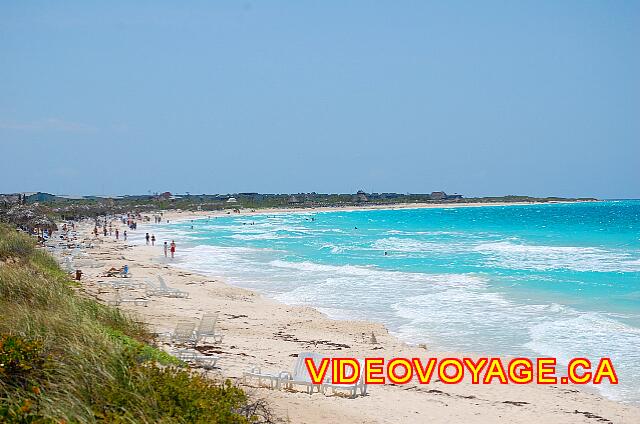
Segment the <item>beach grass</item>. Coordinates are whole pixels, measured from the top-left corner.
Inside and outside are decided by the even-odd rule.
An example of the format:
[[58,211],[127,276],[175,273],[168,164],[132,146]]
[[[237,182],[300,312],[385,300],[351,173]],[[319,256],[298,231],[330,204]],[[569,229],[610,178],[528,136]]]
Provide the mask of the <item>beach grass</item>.
[[217,382],[194,373],[176,359],[151,345],[152,338],[144,325],[125,315],[117,309],[103,305],[78,293],[76,284],[59,267],[51,256],[36,247],[33,239],[3,224],[0,228],[0,362],[0,422],[32,423],[39,422],[99,422],[228,423],[269,422],[271,418],[264,407],[257,415],[255,405],[242,390],[228,381]]

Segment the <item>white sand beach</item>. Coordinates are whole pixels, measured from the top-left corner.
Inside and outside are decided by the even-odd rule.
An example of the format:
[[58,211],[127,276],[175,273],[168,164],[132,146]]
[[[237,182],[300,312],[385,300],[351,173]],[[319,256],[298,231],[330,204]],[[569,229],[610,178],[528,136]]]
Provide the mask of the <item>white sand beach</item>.
[[[219,327],[225,338],[221,344],[203,346],[200,350],[220,356],[218,367],[222,376],[241,382],[242,373],[255,364],[265,371],[279,372],[290,369],[295,355],[303,351],[314,351],[332,356],[369,357],[425,357],[465,356],[454,352],[434,352],[427,346],[410,346],[393,337],[381,324],[361,321],[334,321],[312,308],[285,305],[211,276],[200,275],[169,265],[160,246],[140,246],[110,237],[99,236],[94,248],[84,250],[88,256],[103,266],[83,268],[81,291],[104,302],[114,298],[115,289],[99,287],[98,283],[109,278],[99,276],[107,269],[128,264],[133,281],[162,274],[169,285],[189,293],[189,298],[150,297],[146,307],[127,304],[122,308],[147,323],[155,333],[170,332],[180,320],[197,320],[206,312],[219,312]],[[473,385],[467,382],[450,386],[437,380],[423,386],[417,384],[370,386],[368,394],[353,399],[338,395],[326,396],[320,393],[309,395],[301,391],[273,390],[250,383],[248,391],[254,396],[266,399],[278,416],[293,423],[326,423],[341,422],[364,423],[448,423],[455,422],[478,423],[601,423],[640,423],[640,410],[638,406],[619,403],[571,385]],[[205,211],[192,213],[169,212],[163,216],[170,221],[215,215]],[[87,222],[77,226],[82,236],[92,237],[93,224]],[[144,296],[142,289],[120,290],[127,296]],[[145,232],[145,223],[140,223],[137,232]],[[425,205],[431,207],[452,207],[447,205]],[[402,207],[415,207],[424,205],[407,205]],[[454,206],[481,206],[471,204]]]

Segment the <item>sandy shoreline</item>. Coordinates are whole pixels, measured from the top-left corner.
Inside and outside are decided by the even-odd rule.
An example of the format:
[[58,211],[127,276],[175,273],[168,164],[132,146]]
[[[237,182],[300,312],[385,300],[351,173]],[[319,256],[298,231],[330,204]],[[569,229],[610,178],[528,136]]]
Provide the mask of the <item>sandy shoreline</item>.
[[[170,285],[189,292],[189,299],[151,297],[147,307],[123,306],[125,310],[137,315],[158,333],[171,331],[178,320],[196,320],[205,312],[220,311],[219,323],[225,339],[218,345],[204,346],[202,350],[220,355],[219,366],[224,377],[238,378],[254,364],[266,371],[277,372],[290,369],[294,355],[302,351],[315,351],[333,356],[373,357],[427,357],[464,356],[456,353],[438,352],[405,344],[391,335],[381,324],[359,321],[336,321],[309,307],[288,306],[266,298],[254,292],[229,285],[218,279],[196,274],[170,265],[163,255],[161,246],[140,246],[100,236],[95,248],[85,250],[90,257],[101,264],[99,268],[84,267],[82,291],[103,301],[113,298],[115,291],[98,287],[97,282],[109,279],[98,276],[106,269],[128,263],[134,280],[162,274]],[[294,423],[337,422],[373,423],[468,422],[472,423],[493,422],[527,423],[538,422],[576,423],[597,422],[640,422],[640,407],[613,402],[598,395],[578,390],[576,386],[500,385],[472,385],[468,383],[449,385],[436,381],[423,386],[412,383],[401,386],[370,386],[368,396],[351,399],[335,396],[251,387],[246,389],[257,396],[265,398],[279,416]],[[172,221],[225,214],[223,212],[166,212],[164,218]],[[325,209],[261,210],[254,213],[307,212],[324,210]],[[78,226],[82,236],[89,236],[92,225],[85,223]],[[497,206],[502,204],[456,204],[444,207]],[[142,295],[142,290],[121,290],[125,296]],[[145,223],[140,223],[137,232],[145,233]],[[428,207],[443,207],[443,205],[424,205]],[[372,343],[371,334],[375,335],[376,343]],[[404,207],[417,207],[413,204]]]
[[[437,209],[460,208],[487,207],[518,206],[575,203],[579,203],[583,201],[570,202],[572,201],[550,201],[548,202],[502,202],[480,203],[405,203],[384,205],[380,204],[376,205],[366,204],[359,206],[334,206],[328,207],[290,208],[241,209],[239,214],[245,216],[284,213],[302,213],[325,212],[332,212],[339,211],[348,212],[364,210],[388,210],[411,209]],[[227,210],[221,211],[192,211],[170,210],[168,211],[162,211],[164,219],[172,222],[188,220],[201,218],[230,215],[236,213]]]

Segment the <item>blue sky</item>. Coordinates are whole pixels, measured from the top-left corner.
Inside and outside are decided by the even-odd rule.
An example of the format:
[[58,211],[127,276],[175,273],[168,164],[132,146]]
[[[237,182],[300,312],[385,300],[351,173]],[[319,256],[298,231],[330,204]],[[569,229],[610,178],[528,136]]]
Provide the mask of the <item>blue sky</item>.
[[258,192],[352,192],[356,190],[410,192],[442,190],[470,195],[525,194],[616,198],[640,196],[640,2],[610,1],[441,1],[338,1],[96,2],[10,1],[0,2],[0,192],[36,190],[70,194],[126,194],[162,191],[201,193]]

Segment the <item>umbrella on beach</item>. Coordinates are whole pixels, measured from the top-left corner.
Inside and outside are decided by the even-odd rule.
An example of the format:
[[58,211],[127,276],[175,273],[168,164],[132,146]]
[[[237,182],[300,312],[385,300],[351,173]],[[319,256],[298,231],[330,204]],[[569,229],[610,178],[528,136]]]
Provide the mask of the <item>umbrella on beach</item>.
[[48,230],[50,233],[58,229],[54,221],[41,211],[29,206],[19,205],[11,208],[7,211],[3,213],[1,217],[3,221],[11,223],[28,230],[31,231],[35,229],[40,230]]

